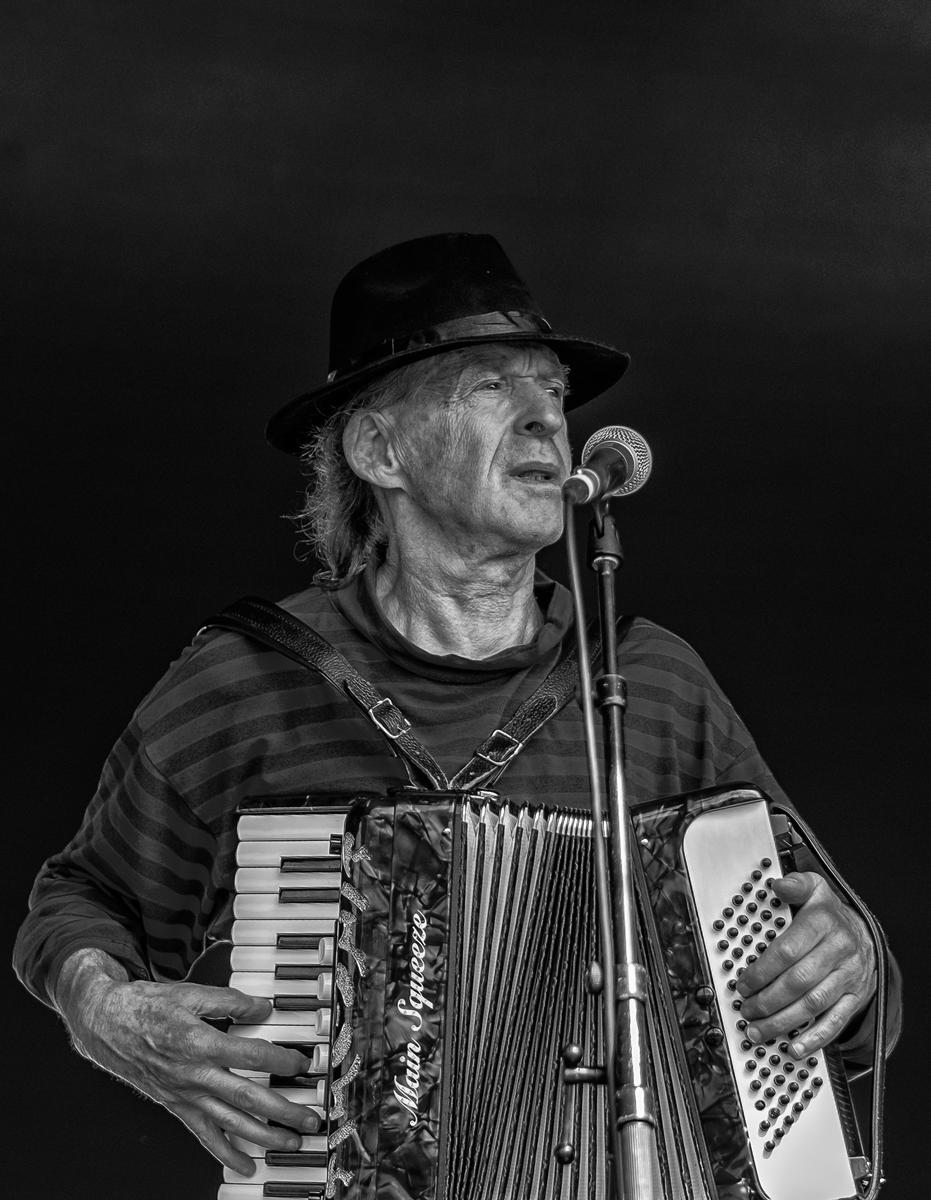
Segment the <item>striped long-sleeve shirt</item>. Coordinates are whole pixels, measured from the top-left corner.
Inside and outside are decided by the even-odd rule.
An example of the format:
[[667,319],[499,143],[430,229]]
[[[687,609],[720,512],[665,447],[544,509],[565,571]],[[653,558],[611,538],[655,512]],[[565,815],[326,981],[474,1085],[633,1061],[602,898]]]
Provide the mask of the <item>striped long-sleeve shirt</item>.
[[[237,804],[247,798],[315,794],[349,796],[408,782],[401,764],[349,700],[322,677],[239,634],[208,629],[198,635],[139,706],[107,760],[96,792],[72,841],[42,865],[15,948],[14,966],[25,986],[46,1004],[63,960],[82,947],[101,948],[123,963],[132,977],[171,981],[184,977],[208,940],[228,933],[235,865]],[[571,629],[572,605],[566,589],[539,576],[536,595],[546,620],[533,642],[479,662],[422,652],[393,629],[380,611],[369,576],[333,593],[312,588],[284,600],[284,607],[318,631],[407,716],[419,738],[451,777],[495,727],[501,727],[558,662]],[[646,620],[636,619],[620,649],[619,668],[629,687],[625,726],[625,774],[630,804],[725,783],[754,782],[778,802],[787,803],[741,720],[688,643]],[[510,764],[497,790],[517,803],[589,807],[590,792],[580,707],[571,702],[537,732],[524,752]]]

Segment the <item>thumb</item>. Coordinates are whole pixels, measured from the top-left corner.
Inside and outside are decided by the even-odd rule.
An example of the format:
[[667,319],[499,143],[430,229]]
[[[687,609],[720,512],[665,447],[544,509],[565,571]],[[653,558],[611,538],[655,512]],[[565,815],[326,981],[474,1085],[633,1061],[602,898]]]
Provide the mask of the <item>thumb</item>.
[[812,872],[792,872],[781,878],[772,878],[771,885],[774,894],[787,903],[797,907],[805,903],[813,894],[816,888],[821,881],[821,877]]

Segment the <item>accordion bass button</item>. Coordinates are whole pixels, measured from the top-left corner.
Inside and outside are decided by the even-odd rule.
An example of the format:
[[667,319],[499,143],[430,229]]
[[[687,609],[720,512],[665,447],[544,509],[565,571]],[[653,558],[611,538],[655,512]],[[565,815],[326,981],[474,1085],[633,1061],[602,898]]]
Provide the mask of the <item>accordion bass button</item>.
[[695,998],[698,1004],[706,1008],[710,1007],[714,1001],[715,997],[714,989],[706,985],[702,985],[697,988],[695,994]]
[[707,1029],[705,1036],[706,1043],[712,1046],[718,1046],[722,1045],[725,1039],[724,1031],[720,1027],[712,1026]]

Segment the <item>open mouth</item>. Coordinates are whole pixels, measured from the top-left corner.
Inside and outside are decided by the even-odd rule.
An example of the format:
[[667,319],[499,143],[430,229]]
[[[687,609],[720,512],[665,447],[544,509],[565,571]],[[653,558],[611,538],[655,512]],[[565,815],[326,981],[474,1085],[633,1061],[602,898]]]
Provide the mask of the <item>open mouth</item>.
[[560,472],[556,468],[545,464],[531,464],[533,465],[520,466],[511,472],[512,477],[527,483],[556,483]]

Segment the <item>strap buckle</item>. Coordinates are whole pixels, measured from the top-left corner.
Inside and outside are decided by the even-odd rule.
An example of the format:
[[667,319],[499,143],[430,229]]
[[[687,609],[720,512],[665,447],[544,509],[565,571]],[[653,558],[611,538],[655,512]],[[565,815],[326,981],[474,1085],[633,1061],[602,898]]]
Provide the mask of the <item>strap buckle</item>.
[[481,758],[495,767],[502,767],[508,763],[523,749],[524,743],[520,741],[502,729],[495,729],[483,745],[488,749],[479,748],[475,751],[476,757]]
[[[382,733],[392,740],[396,740],[409,732],[411,728],[410,723],[399,709],[395,707],[390,697],[384,697],[366,709],[371,720]],[[390,713],[394,720],[394,728],[389,727],[383,718]]]

